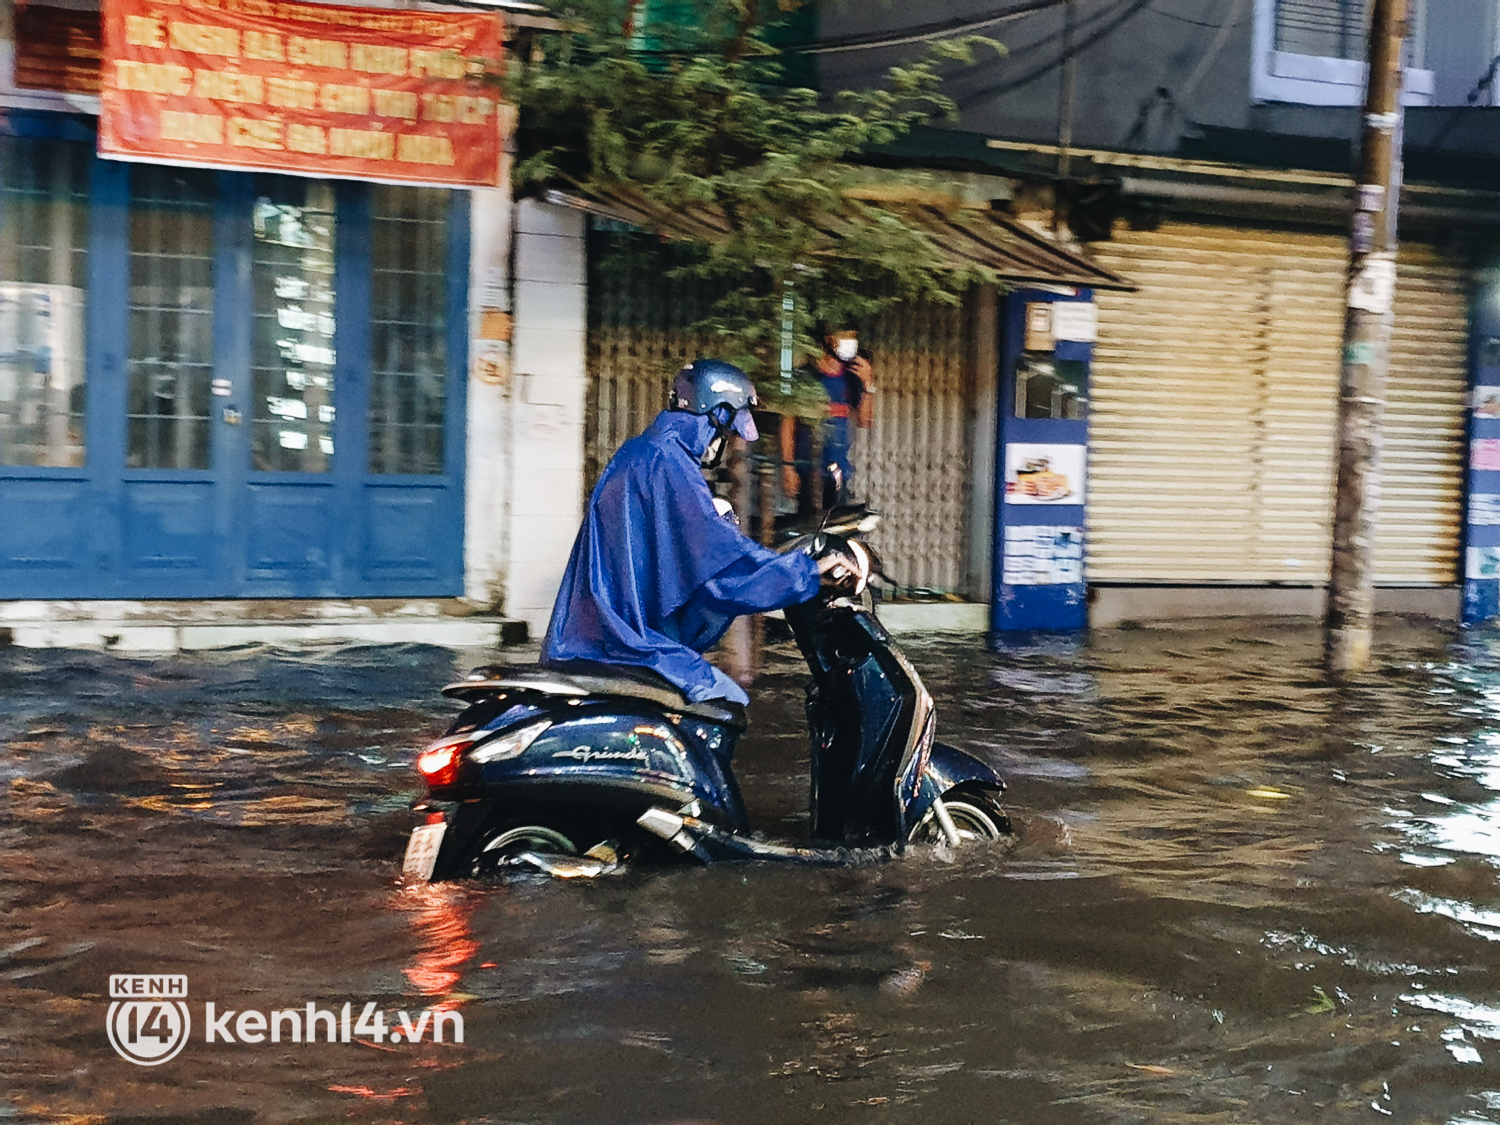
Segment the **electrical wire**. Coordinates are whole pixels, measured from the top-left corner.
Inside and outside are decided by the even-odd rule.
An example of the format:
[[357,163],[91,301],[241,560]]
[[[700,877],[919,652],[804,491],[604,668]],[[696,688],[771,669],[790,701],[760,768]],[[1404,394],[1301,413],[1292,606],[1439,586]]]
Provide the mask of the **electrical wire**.
[[[814,45],[777,45],[779,55],[821,55],[873,50],[924,42],[930,42],[969,34],[990,26],[1063,5],[1069,0],[1024,0],[1000,11],[993,11],[977,17],[967,17],[907,27],[898,32],[884,32],[823,39]],[[680,49],[644,49],[634,53],[646,55],[671,55],[686,53]]]
[[[1055,30],[1042,35],[1036,39],[1023,44],[1006,44],[1008,56],[1013,59],[1022,59],[1062,37],[1063,31]],[[1129,0],[1115,0],[1112,4],[1107,3],[1103,9],[1091,12],[1074,25],[1074,34],[1084,31],[1118,11]],[[883,62],[870,65],[840,68],[838,74],[845,78],[885,72],[889,64]],[[956,76],[952,81],[961,84],[965,76]],[[1067,0],[1055,0],[1055,6],[1059,6]]]
[[1500,67],[1500,56],[1496,56],[1489,63],[1487,69],[1466,96],[1466,103],[1462,106],[1452,106],[1442,126],[1428,143],[1428,148],[1439,149],[1462,119],[1462,110],[1477,106],[1481,97],[1488,91],[1492,91],[1493,85]]
[[[1222,23],[1216,26],[1196,21],[1183,21],[1206,29],[1214,28],[1217,32],[1188,78],[1176,92],[1161,84],[1140,103],[1135,121],[1126,136],[1122,147],[1129,149],[1144,132],[1155,109],[1161,106],[1185,119],[1181,102],[1188,99],[1216,61],[1231,32],[1242,22],[1240,15],[1247,0],[1234,0]],[[1154,14],[1163,15],[1158,9],[1152,9]]]
[[1233,0],[1232,5],[1214,39],[1185,83],[1176,93],[1177,100],[1185,100],[1190,96],[1215,63],[1231,32],[1241,22],[1239,18],[1246,0]]
[[1028,0],[1023,3],[979,17],[969,17],[911,27],[897,34],[877,33],[820,41],[816,46],[782,48],[785,54],[819,55],[876,49],[932,41],[969,33],[1025,15],[1059,6],[1068,0]]
[[[1038,50],[1062,37],[1062,30],[1054,30],[1024,44],[1006,43],[1007,53],[1011,59],[1018,60],[1029,56]],[[1111,0],[1102,9],[1091,12],[1074,25],[1074,35],[1086,30],[1120,9],[1129,0]],[[885,73],[890,63],[881,61],[864,65],[842,66],[837,73],[845,79],[874,74]],[[1059,7],[1068,0],[1053,0],[1047,7]],[[956,76],[952,81],[962,84],[964,76]]]
[[[1112,8],[1096,15],[1095,20],[1106,19],[1115,12],[1120,13],[1109,22],[1073,44],[1071,50],[1062,51],[1053,59],[1017,77],[984,85],[967,91],[954,99],[958,107],[965,108],[984,98],[1004,95],[1027,85],[1062,65],[1070,57],[1076,57],[1117,30],[1146,7],[1152,0],[1123,0]],[[1060,33],[1046,38],[1057,38]],[[1038,45],[1046,39],[1038,41]]]
[[[1212,30],[1219,30],[1227,25],[1219,23],[1212,23],[1202,20],[1194,19],[1148,5],[1152,14],[1181,23]],[[1238,26],[1241,20],[1235,20],[1231,26]]]

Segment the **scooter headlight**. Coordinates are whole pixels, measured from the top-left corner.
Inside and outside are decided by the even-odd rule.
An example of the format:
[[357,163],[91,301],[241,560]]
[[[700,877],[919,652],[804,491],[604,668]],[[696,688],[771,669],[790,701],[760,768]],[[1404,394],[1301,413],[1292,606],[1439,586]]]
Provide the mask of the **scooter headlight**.
[[518,757],[544,732],[551,726],[551,722],[544,720],[515,730],[483,743],[469,754],[471,760],[480,763],[485,763]]
[[857,564],[858,568],[856,574],[855,595],[862,594],[868,586],[872,568],[871,555],[862,543],[857,540],[850,540],[848,545],[851,553]]

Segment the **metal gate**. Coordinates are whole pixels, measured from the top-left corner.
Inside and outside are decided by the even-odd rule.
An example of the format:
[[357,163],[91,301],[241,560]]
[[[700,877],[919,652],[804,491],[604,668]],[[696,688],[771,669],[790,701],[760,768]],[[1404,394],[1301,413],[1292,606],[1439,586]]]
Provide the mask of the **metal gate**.
[[[963,587],[967,563],[970,452],[972,427],[966,308],[921,304],[890,310],[861,334],[873,354],[878,392],[871,429],[857,433],[855,493],[883,514],[882,528],[871,539],[901,587],[950,592]],[[669,273],[687,251],[669,244],[640,252],[638,239],[621,254],[621,236],[612,230],[590,230],[589,249],[588,395],[585,428],[586,485],[589,489],[622,441],[641,431],[664,405],[667,386],[684,361],[712,347],[709,341],[689,328],[708,310],[709,296]]]
[[671,379],[685,363],[709,347],[708,339],[690,328],[704,315],[710,301],[696,284],[673,277],[672,270],[684,262],[689,251],[673,244],[651,246],[638,234],[591,226],[588,235],[588,329],[586,345],[588,379],[585,420],[585,488],[591,491],[607,461],[625,440],[642,431],[664,406]]
[[878,392],[871,429],[860,432],[854,458],[863,482],[856,480],[857,492],[883,514],[882,527],[873,539],[891,574],[904,586],[951,593],[964,587],[966,574],[973,419],[966,308],[923,303],[890,310],[864,334],[873,355]]

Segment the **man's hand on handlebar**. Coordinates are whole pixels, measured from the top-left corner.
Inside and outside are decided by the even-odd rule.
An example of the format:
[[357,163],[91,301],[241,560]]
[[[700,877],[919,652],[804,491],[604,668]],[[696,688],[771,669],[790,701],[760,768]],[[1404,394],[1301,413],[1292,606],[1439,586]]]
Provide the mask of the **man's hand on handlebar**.
[[816,558],[820,575],[825,585],[857,595],[863,593],[868,584],[872,568],[870,554],[858,542],[850,540],[837,545],[830,542]]
[[820,576],[826,576],[836,567],[853,568],[854,562],[849,556],[841,552],[831,552],[820,557],[816,561]]

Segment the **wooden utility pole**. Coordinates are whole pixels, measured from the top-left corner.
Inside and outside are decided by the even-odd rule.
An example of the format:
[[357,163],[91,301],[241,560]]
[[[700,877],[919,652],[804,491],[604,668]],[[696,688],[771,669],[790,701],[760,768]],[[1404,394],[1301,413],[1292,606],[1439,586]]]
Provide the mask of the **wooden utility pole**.
[[1351,237],[1337,422],[1337,475],[1332,542],[1332,564],[1325,619],[1325,663],[1332,679],[1342,680],[1367,668],[1373,636],[1373,543],[1379,506],[1382,435],[1396,271],[1396,225],[1400,187],[1401,92],[1408,0],[1374,0],[1368,46],[1369,68]]

